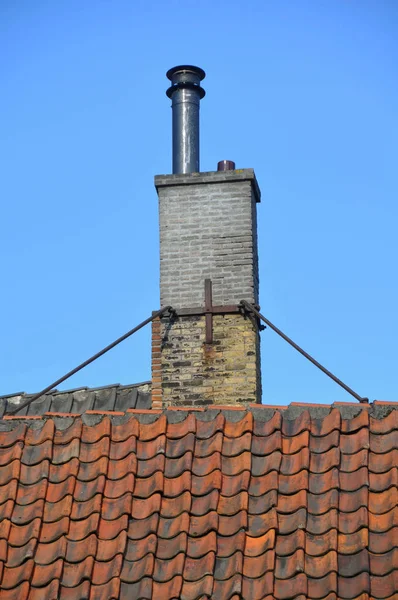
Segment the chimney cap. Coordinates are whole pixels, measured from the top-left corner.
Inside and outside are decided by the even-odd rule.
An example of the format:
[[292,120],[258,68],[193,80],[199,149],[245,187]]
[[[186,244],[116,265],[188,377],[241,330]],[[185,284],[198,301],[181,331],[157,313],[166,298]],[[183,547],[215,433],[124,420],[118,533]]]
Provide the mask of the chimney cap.
[[195,74],[202,80],[204,79],[206,75],[204,70],[199,67],[194,66],[190,65],[179,65],[181,66],[176,66],[168,70],[166,74],[167,78],[172,81],[173,75],[178,72],[190,72]]
[[200,100],[205,96],[205,90],[201,87],[200,83],[205,77],[205,71],[198,67],[190,65],[182,65],[171,68],[167,71],[166,76],[171,82],[171,86],[167,89],[166,94],[169,98],[172,98],[174,92],[179,89],[186,88],[197,90]]

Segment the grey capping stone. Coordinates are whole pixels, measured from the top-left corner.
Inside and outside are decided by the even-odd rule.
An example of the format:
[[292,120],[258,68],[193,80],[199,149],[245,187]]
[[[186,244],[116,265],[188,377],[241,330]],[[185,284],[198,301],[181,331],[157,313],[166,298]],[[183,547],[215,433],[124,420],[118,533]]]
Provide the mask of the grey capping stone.
[[238,169],[231,171],[218,172],[220,171],[183,174],[174,174],[158,175],[154,178],[156,190],[162,187],[192,185],[196,185],[199,183],[222,183],[226,181],[230,182],[239,181],[251,181],[257,202],[261,202],[261,192],[253,169],[249,168],[250,169]]

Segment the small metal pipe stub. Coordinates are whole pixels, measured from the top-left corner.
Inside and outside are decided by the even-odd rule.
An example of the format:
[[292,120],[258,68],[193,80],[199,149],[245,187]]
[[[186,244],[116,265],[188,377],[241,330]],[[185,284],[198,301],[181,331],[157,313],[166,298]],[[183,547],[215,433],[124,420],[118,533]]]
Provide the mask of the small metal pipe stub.
[[219,161],[217,165],[217,171],[226,171],[235,170],[235,163],[234,161],[226,160],[221,160],[223,161]]
[[166,74],[172,85],[165,92],[172,102],[172,136],[173,158],[173,174],[199,172],[199,116],[200,100],[205,96],[205,91],[199,83],[205,78],[205,73],[201,68],[188,65],[184,65],[171,68]]

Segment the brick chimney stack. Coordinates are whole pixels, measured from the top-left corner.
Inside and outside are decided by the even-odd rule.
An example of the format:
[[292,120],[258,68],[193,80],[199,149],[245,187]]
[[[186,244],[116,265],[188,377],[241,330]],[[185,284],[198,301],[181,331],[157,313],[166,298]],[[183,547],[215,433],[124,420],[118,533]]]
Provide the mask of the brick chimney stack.
[[[231,161],[220,161],[218,172],[179,172],[155,177],[155,186],[158,192],[160,228],[160,292],[161,306],[171,305],[175,311],[173,317],[165,316],[153,322],[152,337],[152,382],[153,408],[165,408],[169,406],[200,406],[212,404],[228,405],[260,402],[261,392],[259,331],[257,321],[242,312],[238,304],[243,299],[258,305],[259,292],[256,207],[261,197],[253,169],[233,169],[234,165]],[[183,85],[182,70],[196,67],[179,67],[168,72],[178,73],[178,93]],[[183,164],[193,164],[189,156]],[[188,89],[191,94],[192,84],[188,81]],[[179,146],[173,139],[173,148]],[[167,94],[173,99],[173,92]]]

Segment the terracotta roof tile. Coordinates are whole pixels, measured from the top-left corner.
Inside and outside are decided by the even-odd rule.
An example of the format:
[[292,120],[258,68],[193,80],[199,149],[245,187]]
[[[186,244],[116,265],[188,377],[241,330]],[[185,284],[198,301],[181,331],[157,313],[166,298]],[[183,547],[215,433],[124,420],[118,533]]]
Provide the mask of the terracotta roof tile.
[[[10,431],[0,431],[0,550],[1,579],[0,598],[88,598],[205,598],[325,600],[394,598],[398,593],[398,410],[374,409],[359,409],[356,415],[352,404],[348,418],[342,418],[343,408],[334,408],[322,419],[312,417],[311,408],[300,413],[276,410],[269,419],[260,409],[234,411],[233,417],[219,408],[207,411],[168,411],[141,418],[136,410],[131,418],[95,415],[92,426],[77,417],[68,428],[60,430],[49,416],[33,427],[8,418]],[[75,402],[85,403],[84,394]]]
[[339,430],[335,429],[328,434],[322,437],[311,435],[310,439],[309,448],[312,453],[323,453],[329,450],[334,447],[339,447],[340,434]]
[[337,593],[338,585],[337,576],[336,572],[332,572],[319,579],[307,577],[308,593],[308,598],[322,598],[326,600],[337,600],[336,591]]
[[[160,519],[158,515],[153,515],[154,517],[156,516],[156,524],[158,520],[158,533],[159,537],[167,539],[173,538],[178,535],[181,531],[187,533],[189,532],[191,519],[189,513],[183,513],[176,519],[169,519],[160,517]],[[146,523],[145,526],[151,526],[151,523]]]
[[[155,534],[152,533],[150,543],[152,552],[156,554],[157,558],[164,560],[173,558],[179,554],[187,552],[188,537],[186,533],[183,531],[170,539],[156,538]],[[208,535],[203,538],[199,538],[199,541],[208,539]],[[142,544],[143,548],[146,545]]]
[[77,597],[83,600],[87,600],[89,598],[90,588],[90,584],[88,580],[84,580],[77,586],[73,588],[66,587],[64,586],[60,586],[60,600],[73,600]]
[[[64,517],[54,523],[46,523],[42,522],[41,524],[39,541],[47,543],[54,541],[62,535],[70,534],[70,522],[68,517]],[[37,518],[33,521],[37,523]],[[84,534],[84,527],[83,532]]]
[[[339,575],[337,582],[337,589],[339,596],[346,598],[357,598],[361,593],[370,593],[370,578],[369,573],[364,572],[352,577],[346,577]],[[376,598],[382,598],[386,596],[375,595]]]
[[274,590],[276,582],[272,573],[267,571],[263,576],[256,579],[245,577],[242,578],[242,597],[246,599],[257,600],[262,600],[268,596],[266,595],[271,595],[271,597],[275,597],[274,594]]
[[[63,571],[61,564],[62,576],[61,582],[63,586],[70,588],[76,588],[85,580],[89,580],[91,579],[94,563],[94,558],[89,555],[78,563],[70,563],[64,560]],[[58,579],[61,575],[59,572]]]
[[92,584],[90,590],[90,600],[101,600],[105,598],[108,600],[117,600],[120,596],[120,579],[117,575],[109,581],[101,585]]
[[37,543],[37,539],[32,538],[26,544],[22,546],[16,547],[9,545],[8,552],[4,552],[4,550],[5,540],[1,540],[3,541],[2,547],[3,561],[6,562],[7,567],[15,567],[20,565],[26,560],[34,557]]
[[97,539],[96,534],[92,533],[84,538],[80,540],[73,540],[64,538],[60,538],[60,540],[65,540],[65,557],[68,562],[72,563],[76,563],[80,562],[84,560],[86,556],[95,556],[97,547]]
[[307,532],[305,538],[305,550],[307,556],[314,557],[319,557],[325,554],[337,549],[338,533],[336,529],[331,529],[325,533],[321,535],[314,535]]
[[[37,544],[35,555],[35,563],[41,565],[46,565],[50,564],[60,558],[65,558],[67,551],[67,538],[63,536],[50,543],[41,543]],[[78,560],[80,560],[86,556],[86,553],[83,553]],[[87,549],[91,548],[88,544]]]
[[126,548],[127,532],[123,529],[115,538],[106,540],[98,539],[92,534],[90,537],[91,550],[89,554],[96,556],[97,560],[106,562],[110,560],[118,554],[123,554]]
[[369,454],[369,471],[377,474],[386,472],[390,470],[398,464],[398,449],[392,449],[392,450],[383,454],[378,454],[371,452]]
[[[52,526],[54,527],[52,528],[61,530],[61,521],[64,521],[65,525],[69,524],[69,529],[67,530],[68,538],[76,541],[84,539],[92,533],[97,531],[97,527],[99,528],[98,535],[101,536],[100,517],[98,513],[94,513],[85,519],[78,521],[70,521],[66,517],[62,519]],[[112,530],[115,528],[113,526]]]
[[19,460],[16,459],[9,463],[10,464],[5,465],[0,468],[0,486],[6,485],[8,483],[13,479],[18,480],[21,469],[21,464]]
[[153,591],[154,597],[169,598],[181,598],[180,593],[183,583],[182,577],[180,575],[176,575],[174,578],[166,582],[153,582]]

